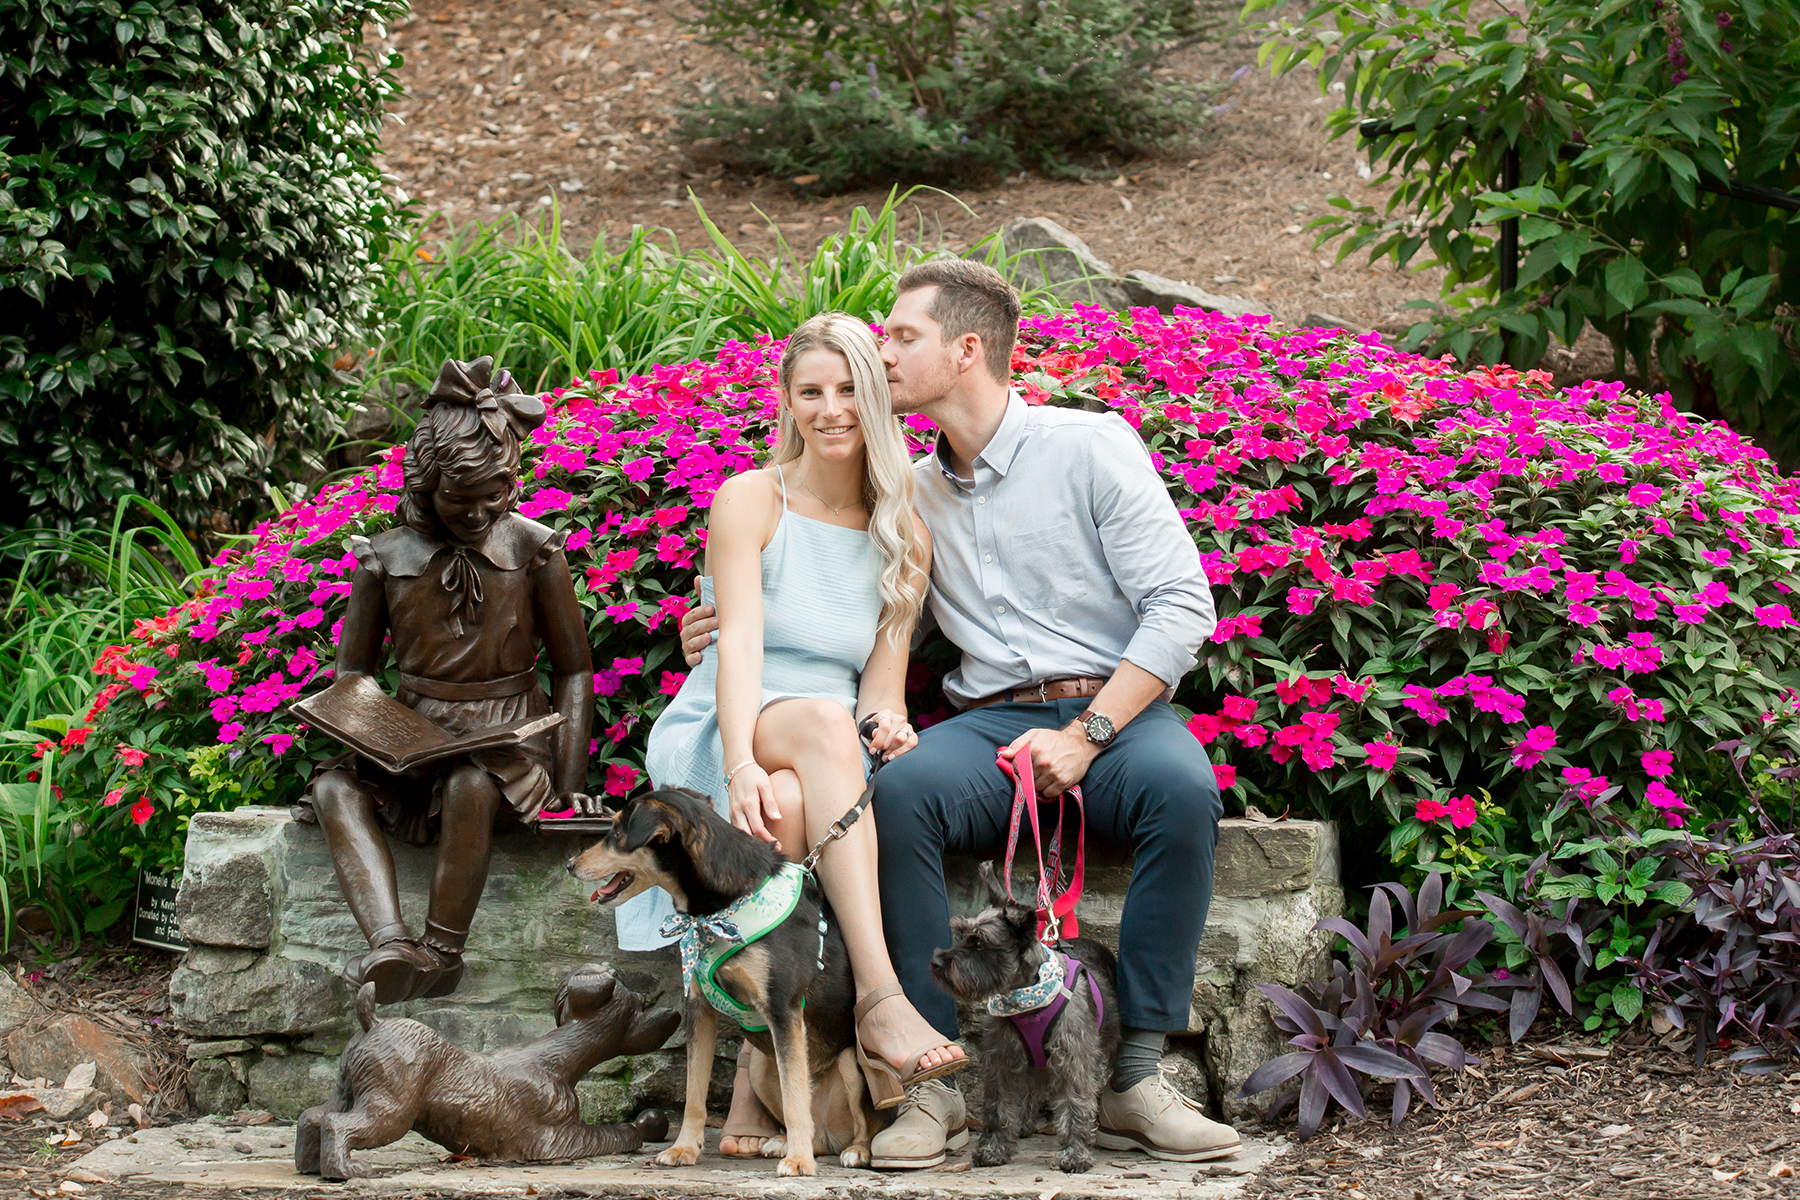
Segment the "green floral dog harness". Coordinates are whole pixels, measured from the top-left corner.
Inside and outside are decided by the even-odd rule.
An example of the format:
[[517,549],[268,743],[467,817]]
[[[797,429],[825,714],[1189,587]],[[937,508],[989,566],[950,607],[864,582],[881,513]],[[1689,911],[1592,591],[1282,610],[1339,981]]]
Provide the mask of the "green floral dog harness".
[[[771,931],[793,914],[810,873],[797,863],[784,863],[757,888],[717,913],[708,915],[671,914],[661,926],[661,936],[678,939],[685,987],[692,990],[697,984],[701,995],[719,1012],[734,1019],[747,1032],[761,1032],[769,1027],[757,1022],[757,1013],[734,998],[714,977],[718,969],[733,956]],[[820,920],[822,961],[825,922]]]

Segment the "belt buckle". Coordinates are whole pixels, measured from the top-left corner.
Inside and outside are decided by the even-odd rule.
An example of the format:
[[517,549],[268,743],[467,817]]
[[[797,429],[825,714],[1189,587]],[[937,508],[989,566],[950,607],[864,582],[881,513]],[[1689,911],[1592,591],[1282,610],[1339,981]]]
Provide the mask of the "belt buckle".
[[1039,699],[1039,703],[1048,703],[1047,689],[1048,681],[1043,681],[1038,685]]

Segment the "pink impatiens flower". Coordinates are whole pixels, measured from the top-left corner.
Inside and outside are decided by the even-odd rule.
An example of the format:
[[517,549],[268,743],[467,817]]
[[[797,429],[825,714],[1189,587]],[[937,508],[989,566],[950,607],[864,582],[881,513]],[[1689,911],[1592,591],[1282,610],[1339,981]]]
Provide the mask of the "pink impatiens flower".
[[1478,817],[1477,807],[1472,795],[1466,794],[1450,801],[1447,809],[1453,828],[1466,828],[1474,824]]
[[156,810],[148,795],[142,795],[129,811],[134,825],[141,826],[147,823]]
[[1221,789],[1232,787],[1236,782],[1236,768],[1227,764],[1216,764],[1212,767],[1217,786]]
[[1761,627],[1780,628],[1791,626],[1796,623],[1789,606],[1782,604],[1755,607],[1753,614]]
[[1646,774],[1654,778],[1665,778],[1673,773],[1672,752],[1667,750],[1654,750],[1642,753],[1640,759],[1642,768]]
[[1400,747],[1386,742],[1368,742],[1363,745],[1369,765],[1379,770],[1392,771],[1396,765]]
[[1513,764],[1527,770],[1541,761],[1545,753],[1556,746],[1557,741],[1554,729],[1547,725],[1538,725],[1530,729],[1512,751],[1511,758]]
[[1435,800],[1427,799],[1420,799],[1415,806],[1415,818],[1424,822],[1432,822],[1440,819],[1449,814],[1450,809]]

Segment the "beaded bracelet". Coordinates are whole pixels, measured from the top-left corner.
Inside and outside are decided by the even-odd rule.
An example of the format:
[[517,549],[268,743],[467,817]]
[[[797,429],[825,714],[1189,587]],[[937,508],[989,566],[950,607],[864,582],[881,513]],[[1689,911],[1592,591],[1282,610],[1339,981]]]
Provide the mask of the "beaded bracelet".
[[736,774],[746,767],[751,765],[755,765],[755,759],[746,760],[727,772],[725,777],[728,786],[730,785]]

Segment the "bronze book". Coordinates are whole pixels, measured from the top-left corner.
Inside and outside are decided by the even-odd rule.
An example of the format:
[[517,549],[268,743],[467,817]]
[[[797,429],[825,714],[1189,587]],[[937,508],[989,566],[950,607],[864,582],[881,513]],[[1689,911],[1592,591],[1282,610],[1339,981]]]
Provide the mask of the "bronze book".
[[295,716],[320,729],[390,773],[398,776],[439,759],[521,744],[529,738],[563,723],[560,713],[545,714],[514,726],[490,727],[458,737],[386,694],[370,676],[355,675],[334,681],[328,689],[294,702],[290,707]]

